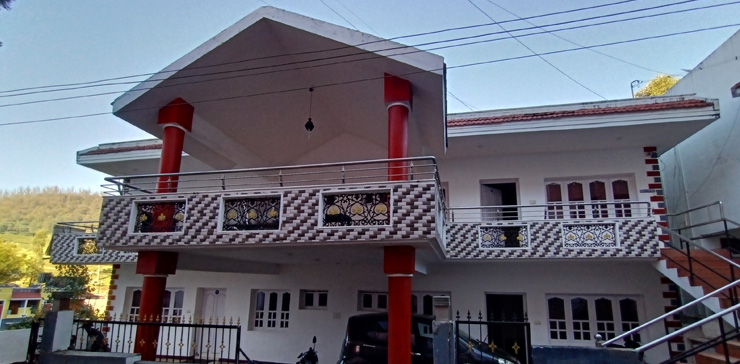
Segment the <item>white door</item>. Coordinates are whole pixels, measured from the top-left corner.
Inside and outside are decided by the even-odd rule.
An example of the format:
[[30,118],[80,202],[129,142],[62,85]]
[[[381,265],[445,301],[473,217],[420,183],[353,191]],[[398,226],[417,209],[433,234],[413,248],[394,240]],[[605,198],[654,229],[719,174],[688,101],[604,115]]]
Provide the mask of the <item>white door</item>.
[[202,319],[207,323],[210,321],[220,320],[220,323],[224,318],[224,308],[226,297],[226,289],[220,288],[200,288],[200,312],[198,312],[198,317]]

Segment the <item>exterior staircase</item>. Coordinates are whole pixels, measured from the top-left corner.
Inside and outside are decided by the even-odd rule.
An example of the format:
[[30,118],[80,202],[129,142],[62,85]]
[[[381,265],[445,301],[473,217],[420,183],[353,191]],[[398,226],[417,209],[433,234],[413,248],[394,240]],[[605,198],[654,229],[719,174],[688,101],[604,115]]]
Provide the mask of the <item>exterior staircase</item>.
[[[634,350],[641,353],[657,347],[667,347],[671,357],[661,364],[684,363],[709,364],[729,363],[740,363],[740,259],[734,258],[730,250],[735,244],[724,244],[722,249],[708,249],[696,241],[720,238],[720,242],[740,241],[731,236],[729,227],[740,228],[740,224],[725,218],[721,201],[668,216],[674,221],[685,221],[674,229],[663,227],[665,235],[660,235],[667,248],[661,249],[661,256],[654,266],[662,274],[661,281],[665,288],[663,296],[668,303],[665,307],[666,313],[599,345],[608,346],[638,333],[649,326],[660,325],[665,329],[665,336],[642,345]],[[695,231],[710,231],[709,235],[688,236],[684,234]],[[722,228],[712,229],[712,224],[722,224]],[[701,222],[689,223],[690,217]],[[687,296],[693,296],[694,300],[685,300]],[[706,216],[698,220],[697,215]]]

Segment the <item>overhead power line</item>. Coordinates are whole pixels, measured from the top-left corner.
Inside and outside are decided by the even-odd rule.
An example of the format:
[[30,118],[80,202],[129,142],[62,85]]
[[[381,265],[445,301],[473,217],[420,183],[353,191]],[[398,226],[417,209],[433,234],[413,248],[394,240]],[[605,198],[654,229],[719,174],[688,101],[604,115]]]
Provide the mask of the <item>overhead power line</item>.
[[[293,71],[327,66],[342,63],[356,62],[383,57],[383,55],[371,54],[363,52],[344,54],[320,58],[269,65],[190,75],[184,75],[162,79],[111,83],[100,85],[73,87],[65,90],[73,90],[94,87],[130,84],[141,84],[148,82],[183,79],[237,73],[265,69],[269,69],[330,60],[339,60],[335,62],[320,63],[312,65],[237,75],[232,75],[178,83],[170,85],[157,86],[161,88],[215,81],[234,78],[249,77],[273,73]],[[503,31],[489,33],[417,44],[413,46],[400,45],[395,47],[378,50],[375,52],[387,52],[410,49],[404,53],[393,53],[393,55],[404,55],[419,52],[439,50],[497,41],[515,38],[510,35],[506,37],[480,40],[420,50],[412,47],[427,46],[454,42],[507,33]],[[660,16],[691,11],[701,10],[715,7],[732,5],[740,3],[740,0],[733,2],[672,11],[588,24],[578,25],[548,31],[544,30],[518,35],[519,38],[536,35],[578,29]],[[127,90],[107,92],[12,103],[0,105],[0,108],[50,102],[118,94]],[[517,32],[578,22],[583,20],[572,20],[570,21],[511,30],[511,32]],[[141,87],[137,90],[148,90],[154,87]],[[363,56],[365,57],[347,60],[342,58],[356,57]],[[581,49],[589,49],[593,47],[581,47]],[[62,90],[62,89],[47,91],[49,92]]]
[[[588,91],[606,101],[606,98],[577,80],[533,50],[532,48],[528,46],[522,41],[512,34],[499,24],[499,27],[518,43],[525,48],[531,53],[564,76],[576,84]],[[495,23],[497,22],[482,9],[475,4],[472,0],[468,0],[468,2],[489,19]]]
[[[99,87],[99,83],[114,81],[133,78],[138,78],[177,72],[182,69],[177,69],[173,70],[167,70],[151,73],[144,73],[82,82],[39,86],[7,90],[0,90],[0,94],[43,89],[48,88],[93,85],[90,87]],[[191,70],[216,67],[260,60],[264,60],[284,57],[305,55],[337,51],[345,49],[350,49],[385,41],[386,40],[379,40],[327,49],[315,50],[291,53],[258,57],[209,65],[190,67]],[[636,1],[637,0],[624,0],[615,2],[537,15],[517,19],[501,21],[499,24],[503,24],[559,15],[578,12],[600,8],[614,6]],[[666,4],[621,12],[545,25],[543,26],[554,26],[596,19],[652,10],[694,2],[699,0],[686,0],[675,3]],[[466,26],[448,28],[432,31],[399,36],[387,39],[390,40],[395,40],[425,36],[445,33],[454,31],[467,30],[498,25],[494,23],[486,23]],[[53,92],[58,90],[50,90],[47,92]],[[514,31],[519,31],[524,29],[511,30]],[[141,81],[134,81],[137,83]]]
[[[659,35],[626,40],[606,43],[584,47],[580,47],[547,52],[541,53],[541,55],[547,55],[563,53],[581,50],[591,48],[604,47],[641,41],[650,40],[674,36],[727,28],[740,26],[740,23],[690,30],[688,31],[670,33]],[[191,101],[190,104],[195,104],[222,101],[284,93],[301,91],[305,91],[306,87],[296,88],[272,91],[243,95]],[[4,123],[0,123],[0,127],[5,126],[39,123],[64,120],[85,118],[108,115],[112,115],[112,112],[101,112],[88,114],[23,121]],[[535,57],[535,55],[527,55],[489,60],[470,63],[447,67],[447,70],[465,68]],[[380,80],[385,77],[372,77],[361,79],[344,81],[318,85],[314,86],[315,88],[322,87],[329,87]],[[146,107],[121,111],[122,113],[149,110],[159,109],[159,107]],[[408,76],[414,74],[431,71],[442,71],[440,70],[426,70],[424,71],[416,71],[398,75],[399,77]]]
[[[576,46],[582,47],[583,45],[576,42],[570,40],[553,32],[548,31],[545,29],[528,20],[524,20],[523,18],[516,14],[503,7],[492,0],[486,0],[491,4],[511,15],[531,25],[536,27],[557,38]],[[663,72],[654,70],[620,58],[599,51],[595,49],[588,49],[592,52],[606,57],[629,65],[646,70],[652,72],[662,74],[670,74],[667,72]]]

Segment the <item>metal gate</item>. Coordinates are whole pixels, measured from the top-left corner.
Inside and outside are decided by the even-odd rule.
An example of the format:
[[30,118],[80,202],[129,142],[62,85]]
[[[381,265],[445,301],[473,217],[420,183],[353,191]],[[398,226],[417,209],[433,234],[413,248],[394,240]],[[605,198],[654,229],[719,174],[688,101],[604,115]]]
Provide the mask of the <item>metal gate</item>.
[[457,364],[486,364],[490,363],[525,364],[532,363],[531,335],[529,321],[484,321],[480,311],[477,320],[473,320],[468,311],[466,320],[461,320],[458,312],[456,316],[455,327],[455,336]]

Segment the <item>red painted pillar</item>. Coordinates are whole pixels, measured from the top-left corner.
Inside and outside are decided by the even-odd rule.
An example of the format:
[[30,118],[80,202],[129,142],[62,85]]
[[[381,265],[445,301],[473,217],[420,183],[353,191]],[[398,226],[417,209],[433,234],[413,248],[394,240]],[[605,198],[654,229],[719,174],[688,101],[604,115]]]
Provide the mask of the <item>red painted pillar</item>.
[[[411,87],[409,81],[393,76],[386,74],[384,81],[385,96],[384,99],[387,106],[388,114],[388,159],[408,157],[408,126],[409,114],[411,107]],[[408,179],[408,168],[406,162],[390,162],[388,172],[388,180],[404,180]]]
[[[180,172],[181,161],[185,132],[191,132],[194,111],[194,107],[181,98],[177,98],[159,110],[158,124],[163,126],[164,130],[162,152],[161,157],[159,174],[176,173]],[[178,181],[177,176],[160,176],[157,188],[158,193],[176,192]]]
[[389,304],[388,309],[389,322],[388,335],[388,364],[411,364],[411,297],[412,279],[415,268],[415,248],[410,246],[385,246],[384,251],[384,271],[388,277]]
[[[161,315],[167,275],[175,273],[176,269],[178,254],[174,252],[148,251],[140,251],[138,255],[136,273],[144,275],[139,313],[139,320],[143,322],[157,321]],[[157,326],[139,325],[137,330],[135,352],[140,353],[143,361],[154,361],[157,350],[159,330]]]
[[[176,252],[148,251],[140,251],[138,255],[136,273],[144,275],[142,289],[139,317],[140,321],[149,322],[161,319],[164,293],[166,288],[167,275],[175,273],[178,255]],[[163,174],[180,172],[185,132],[191,132],[194,112],[194,107],[181,98],[177,98],[159,110],[158,123],[164,127],[163,144],[159,172]],[[156,356],[159,330],[157,326],[140,325],[137,330],[135,352],[141,353],[141,359],[147,361],[154,361]],[[167,193],[176,192],[178,181],[177,176],[160,176],[157,187],[157,193]]]

